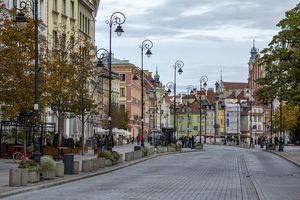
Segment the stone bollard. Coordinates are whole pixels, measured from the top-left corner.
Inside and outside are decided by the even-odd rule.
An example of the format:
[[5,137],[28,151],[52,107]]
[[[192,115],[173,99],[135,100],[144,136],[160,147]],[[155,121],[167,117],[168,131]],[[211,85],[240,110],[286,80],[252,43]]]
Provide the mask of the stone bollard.
[[61,163],[57,162],[56,165],[55,172],[55,176],[58,177],[63,177],[64,175],[64,163]]
[[80,162],[78,161],[74,161],[73,168],[73,174],[79,174],[79,173],[80,169],[79,171]]
[[21,170],[19,169],[9,169],[9,186],[17,187],[21,186]]
[[28,169],[26,169],[22,168],[21,171],[21,184],[22,186],[26,186],[28,183]]
[[82,172],[89,172],[90,170],[90,161],[88,160],[82,160]]

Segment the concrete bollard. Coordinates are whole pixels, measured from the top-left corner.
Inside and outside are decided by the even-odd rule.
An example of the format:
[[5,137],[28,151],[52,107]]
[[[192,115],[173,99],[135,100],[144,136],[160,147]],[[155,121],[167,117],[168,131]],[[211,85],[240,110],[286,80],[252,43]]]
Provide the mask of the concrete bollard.
[[9,169],[9,186],[17,187],[21,186],[21,170],[19,169]]
[[55,176],[58,177],[63,177],[64,175],[64,163],[58,163],[57,161],[55,171]]
[[25,168],[21,169],[21,184],[22,186],[26,186],[28,183],[28,169],[23,169]]
[[79,161],[74,161],[73,166],[73,174],[79,174],[79,173],[80,169],[79,171],[80,163]]

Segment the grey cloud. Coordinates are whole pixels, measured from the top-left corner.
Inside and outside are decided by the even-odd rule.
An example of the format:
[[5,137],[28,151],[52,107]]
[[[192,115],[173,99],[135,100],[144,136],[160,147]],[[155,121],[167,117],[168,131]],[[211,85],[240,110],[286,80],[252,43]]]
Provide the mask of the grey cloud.
[[[132,19],[127,18],[128,31],[127,37],[135,37],[147,35],[153,35],[153,37],[161,37],[176,36],[179,38],[185,38],[182,35],[180,30],[215,30],[220,28],[220,26],[238,26],[246,28],[252,28],[264,30],[265,29],[275,29],[275,24],[279,21],[278,16],[283,16],[285,11],[283,6],[289,9],[296,5],[297,0],[291,0],[288,2],[280,0],[251,0],[246,1],[230,0],[225,1],[213,0],[191,0],[187,1],[177,0],[169,0],[162,6],[149,8],[146,13],[141,14]],[[182,13],[196,8],[200,6],[210,8],[212,9],[200,15],[185,16],[181,16]],[[198,35],[198,36],[187,37],[192,40],[222,40],[222,37],[210,37]],[[141,27],[136,26],[141,23]]]

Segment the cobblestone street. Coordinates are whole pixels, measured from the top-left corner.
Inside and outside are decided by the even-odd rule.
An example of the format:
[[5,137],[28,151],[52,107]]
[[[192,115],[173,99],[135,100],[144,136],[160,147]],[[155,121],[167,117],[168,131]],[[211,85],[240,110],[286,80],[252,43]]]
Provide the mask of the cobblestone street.
[[224,199],[228,200],[255,199],[291,199],[295,200],[300,198],[300,172],[299,168],[277,156],[260,150],[247,150],[233,147],[215,146],[205,146],[205,150],[200,152],[173,154],[159,157],[107,174],[67,184],[10,197],[5,199],[29,199],[33,200],[40,199],[46,200],[49,199],[87,199],[91,200],[106,199],[114,200],[129,199],[150,199],[179,200],[183,199],[188,200],[196,199],[211,200]]

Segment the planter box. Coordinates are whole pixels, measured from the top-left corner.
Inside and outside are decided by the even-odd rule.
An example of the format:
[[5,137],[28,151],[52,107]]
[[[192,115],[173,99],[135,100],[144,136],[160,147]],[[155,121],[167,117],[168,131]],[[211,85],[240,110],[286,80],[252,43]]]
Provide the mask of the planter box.
[[42,171],[43,178],[46,179],[54,179],[55,177],[55,169],[52,170]]
[[195,145],[195,149],[200,150],[204,149],[203,148],[203,145]]
[[93,160],[92,158],[93,166],[93,170],[97,170],[101,167],[99,167],[99,163],[97,159],[95,157]]
[[90,167],[90,160],[82,160],[82,172],[88,172],[92,171]]
[[21,184],[22,186],[26,186],[28,182],[28,169],[23,168],[22,170],[21,168]]
[[108,159],[105,159],[105,166],[110,167],[108,166],[112,166],[112,161]]
[[125,161],[129,161],[133,160],[133,152],[129,152],[125,153]]
[[266,150],[276,150],[276,145],[274,144],[269,144],[266,146]]
[[79,168],[80,162],[78,161],[74,161],[73,166],[73,174],[79,174],[79,170],[80,172]]
[[40,172],[38,171],[28,171],[28,182],[31,183],[35,183],[40,181]]
[[101,158],[101,157],[97,159],[99,163],[99,168],[105,168],[105,158]]
[[64,175],[64,163],[56,163],[55,174],[56,177],[63,177]]
[[9,169],[9,186],[17,187],[21,186],[21,169]]
[[119,161],[115,160],[113,162],[112,160],[112,165],[117,165],[119,163],[117,162]]
[[123,154],[119,154],[120,157],[119,158],[118,163],[122,163],[123,161],[123,156],[124,158]]

